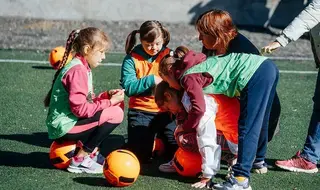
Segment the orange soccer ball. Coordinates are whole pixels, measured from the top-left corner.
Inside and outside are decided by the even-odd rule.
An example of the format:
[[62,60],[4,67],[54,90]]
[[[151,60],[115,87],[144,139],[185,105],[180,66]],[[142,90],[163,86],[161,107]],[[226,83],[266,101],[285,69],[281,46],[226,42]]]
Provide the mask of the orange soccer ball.
[[157,138],[155,138],[153,146],[153,151],[152,149],[153,156],[160,156],[164,154],[165,150],[165,146],[162,140],[163,139]]
[[56,168],[61,169],[66,169],[69,165],[74,154],[74,152],[76,148],[76,143],[74,142],[65,142],[60,144],[54,141],[51,145],[49,155],[50,161]]
[[140,171],[140,164],[138,158],[131,152],[127,150],[122,149],[118,149],[110,153],[107,157],[104,163],[104,165],[103,172],[105,177],[108,182],[109,183],[114,186],[121,187],[128,186],[134,183],[137,179],[139,175]]
[[178,148],[174,156],[173,165],[178,173],[179,174],[182,176],[187,177],[198,177],[201,173],[201,169],[202,159],[200,153],[192,152],[187,151],[182,149],[183,148]]
[[[51,65],[54,69],[59,69],[57,68],[59,64],[62,60],[65,52],[65,48],[62,46],[58,46],[51,50],[51,51],[49,55],[49,61]],[[71,61],[72,57],[72,56],[70,53],[67,60],[67,63]]]

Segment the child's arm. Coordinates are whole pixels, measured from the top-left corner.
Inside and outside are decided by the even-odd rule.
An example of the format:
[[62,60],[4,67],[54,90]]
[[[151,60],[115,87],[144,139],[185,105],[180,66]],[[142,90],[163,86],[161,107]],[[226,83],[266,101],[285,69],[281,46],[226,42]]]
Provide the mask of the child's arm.
[[198,182],[192,185],[195,187],[201,188],[207,185],[207,184],[213,176],[217,174],[220,169],[221,152],[221,148],[217,141],[217,134],[216,130],[215,121],[217,110],[218,107],[215,101],[212,97],[205,97],[206,111],[204,115],[201,119],[196,131],[197,131],[197,141],[200,153],[202,157],[202,179]]
[[191,104],[191,108],[188,112],[188,116],[186,120],[184,122],[182,126],[185,132],[186,131],[191,131],[195,129],[199,124],[200,119],[201,119],[205,112],[206,108],[203,91],[202,90],[202,86],[203,86],[201,78],[201,74],[192,74],[184,76],[181,80],[181,84],[182,86],[185,90],[190,99]]
[[111,104],[110,100],[106,99],[102,99],[98,101],[94,101],[93,103],[88,102],[87,98],[88,92],[88,78],[87,71],[84,69],[79,65],[80,66],[75,66],[73,67],[67,72],[62,80],[62,82],[66,90],[69,94],[69,102],[70,108],[73,114],[77,116],[77,117],[84,118],[92,117],[96,112],[111,106]]
[[152,94],[152,90],[155,85],[155,77],[154,75],[150,75],[143,77],[139,79],[137,77],[135,66],[135,64],[131,56],[127,55],[123,62],[121,72],[121,78],[120,82],[121,86],[125,89],[125,93],[128,97],[138,95],[144,93],[150,95]]

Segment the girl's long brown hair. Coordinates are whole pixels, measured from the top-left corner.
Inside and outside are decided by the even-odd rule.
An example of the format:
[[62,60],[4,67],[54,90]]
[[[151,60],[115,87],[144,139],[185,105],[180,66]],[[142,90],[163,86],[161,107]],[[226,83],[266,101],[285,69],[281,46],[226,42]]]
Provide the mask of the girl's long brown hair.
[[202,33],[206,35],[209,35],[215,39],[215,43],[212,49],[215,53],[217,55],[225,54],[227,50],[230,41],[235,38],[238,33],[237,30],[236,26],[234,24],[230,15],[227,11],[214,9],[209,11],[205,12],[199,16],[196,22],[196,28],[200,34],[201,33]]
[[83,51],[85,46],[88,45],[92,50],[96,47],[106,48],[107,51],[111,44],[111,41],[107,34],[104,33],[104,32],[97,28],[92,27],[88,27],[81,30],[74,30],[70,33],[66,43],[66,49],[62,60],[58,65],[58,69],[54,76],[54,79],[53,79],[51,88],[46,96],[44,100],[44,106],[47,107],[49,106],[52,92],[53,86],[59,74],[66,63],[69,55],[72,50],[76,53],[81,53],[79,54],[84,55]]

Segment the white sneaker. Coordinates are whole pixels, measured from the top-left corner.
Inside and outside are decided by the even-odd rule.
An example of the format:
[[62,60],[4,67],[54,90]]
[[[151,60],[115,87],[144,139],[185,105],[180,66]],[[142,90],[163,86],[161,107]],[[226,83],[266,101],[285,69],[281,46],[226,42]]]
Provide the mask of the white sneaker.
[[263,161],[259,161],[261,162],[254,162],[252,167],[252,171],[255,173],[260,174],[264,174],[268,172],[268,169],[267,164]]
[[101,155],[99,151],[94,152],[96,153],[91,153],[90,156],[92,159],[93,160],[99,164],[102,165],[104,165],[105,157],[102,155]]
[[84,157],[82,161],[76,161],[74,157],[73,157],[69,166],[67,169],[69,172],[74,173],[86,173],[95,174],[99,174],[103,173],[103,166],[99,164],[90,157],[90,155],[88,155]]
[[177,172],[173,165],[173,160],[172,160],[167,163],[162,164],[159,166],[159,170],[162,172],[167,173],[175,173]]
[[217,184],[214,185],[214,189],[219,190],[252,190],[251,185],[250,187],[249,180],[247,179],[243,180],[245,181],[239,182],[237,179],[237,178],[232,175],[225,181],[225,182]]

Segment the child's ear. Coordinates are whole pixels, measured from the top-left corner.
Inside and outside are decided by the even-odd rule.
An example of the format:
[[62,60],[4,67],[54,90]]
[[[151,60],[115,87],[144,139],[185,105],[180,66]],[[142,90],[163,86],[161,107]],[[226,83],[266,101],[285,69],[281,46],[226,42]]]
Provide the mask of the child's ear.
[[164,92],[164,96],[167,101],[170,101],[172,99],[172,95],[170,93],[166,92]]
[[84,54],[87,55],[90,49],[90,46],[89,45],[85,45],[83,49]]

